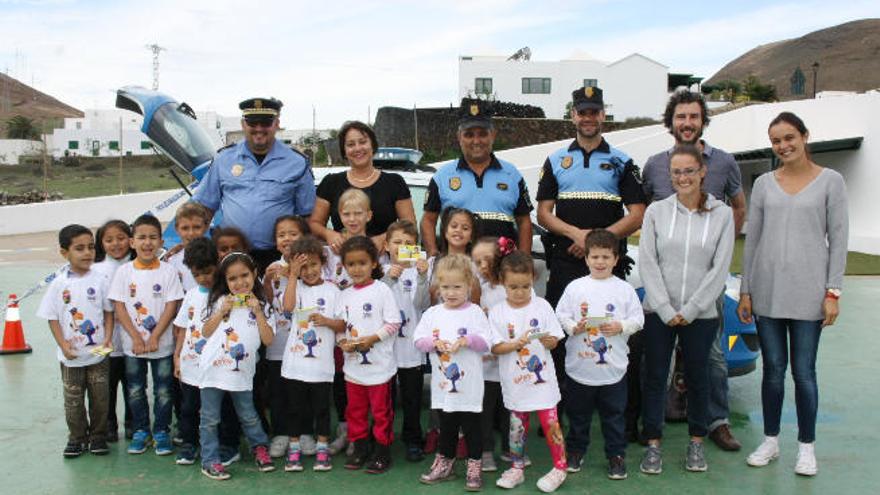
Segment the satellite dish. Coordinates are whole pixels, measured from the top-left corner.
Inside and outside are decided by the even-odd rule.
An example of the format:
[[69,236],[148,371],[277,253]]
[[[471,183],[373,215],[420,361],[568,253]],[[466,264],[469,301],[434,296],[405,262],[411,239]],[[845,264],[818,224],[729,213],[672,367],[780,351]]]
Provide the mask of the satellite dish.
[[509,61],[529,61],[531,56],[531,49],[527,46],[520,49],[507,59]]

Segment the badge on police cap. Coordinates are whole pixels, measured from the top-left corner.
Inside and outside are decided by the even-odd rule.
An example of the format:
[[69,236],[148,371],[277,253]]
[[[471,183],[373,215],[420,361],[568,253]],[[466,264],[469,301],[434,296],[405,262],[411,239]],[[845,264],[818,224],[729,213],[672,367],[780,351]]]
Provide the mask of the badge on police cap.
[[469,110],[471,116],[477,116],[479,113],[479,106],[476,104],[471,104]]
[[451,190],[456,191],[460,189],[461,185],[461,179],[458,177],[451,177],[449,181],[449,186]]
[[592,98],[594,93],[594,89],[592,86],[588,86],[584,88],[584,92],[587,98]]
[[236,177],[240,176],[243,172],[244,171],[244,167],[240,164],[234,164],[231,169],[231,174]]
[[570,156],[565,156],[561,163],[561,167],[564,169],[569,169],[573,162],[573,158]]

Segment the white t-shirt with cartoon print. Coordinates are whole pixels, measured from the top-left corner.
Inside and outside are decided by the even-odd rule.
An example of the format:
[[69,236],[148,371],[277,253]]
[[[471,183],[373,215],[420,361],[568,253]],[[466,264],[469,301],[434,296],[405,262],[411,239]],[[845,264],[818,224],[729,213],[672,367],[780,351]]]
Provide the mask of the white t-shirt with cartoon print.
[[334,313],[340,292],[336,286],[330,282],[325,281],[315,286],[309,286],[298,279],[296,309],[293,313],[294,325],[285,343],[281,372],[282,377],[311,383],[332,382],[335,372],[334,350],[336,339],[335,333],[328,327],[315,325],[307,320],[310,313],[316,312],[328,318],[335,319]]
[[342,258],[337,254],[328,246],[324,246],[324,253],[326,258],[326,262],[322,267],[322,276],[323,280],[333,282],[341,291],[352,285],[352,281],[345,268],[342,262]]
[[199,386],[200,373],[199,368],[199,361],[204,347],[207,343],[207,339],[201,333],[206,316],[205,311],[209,294],[209,289],[197,285],[186,293],[180,308],[173,322],[174,325],[185,329],[185,334],[179,357],[180,361],[180,381],[195,387]]
[[[482,354],[469,348],[463,348],[454,353],[440,353],[435,350],[430,353],[431,375],[431,408],[451,412],[481,412],[484,389],[483,365]],[[414,335],[416,341],[426,338],[443,340],[452,343],[462,336],[476,336],[482,338],[488,346],[490,339],[490,331],[488,321],[483,311],[478,305],[466,303],[459,307],[450,309],[440,303],[428,309],[422,316]]]
[[103,271],[92,269],[82,275],[75,273],[67,266],[50,284],[37,311],[37,316],[49,320],[57,320],[61,328],[63,339],[71,344],[71,348],[77,357],[71,360],[66,358],[58,345],[56,354],[59,361],[66,367],[82,367],[100,363],[105,356],[90,353],[92,349],[102,345],[105,339],[104,312],[113,311],[112,304],[108,298],[109,288],[109,280]]
[[198,286],[198,285],[189,268],[184,264],[185,248],[167,259],[167,262],[173,266],[178,272],[184,292],[188,292],[192,289]]
[[[642,306],[634,289],[630,284],[615,276],[600,280],[593,279],[589,275],[573,281],[567,286],[557,306],[556,314],[564,327],[567,320],[571,325],[586,317],[607,317],[625,322],[624,328],[632,327],[634,332],[644,324],[644,315]],[[566,342],[566,358],[565,365],[566,373],[574,380],[581,384],[597,386],[617,383],[625,376],[628,363],[628,335],[624,333],[609,337],[604,336],[595,328],[591,328],[588,332],[569,336]]]
[[[291,328],[291,321],[292,315],[283,311],[283,299],[287,284],[289,279],[285,276],[276,276],[271,285],[271,294],[266,294],[266,298],[271,298],[271,302],[275,317],[275,336],[272,342],[266,349],[266,359],[272,361],[280,361],[283,359],[286,345]],[[283,259],[273,263],[273,265],[282,263]]]
[[[166,304],[181,300],[184,296],[177,270],[168,263],[160,261],[156,268],[135,268],[136,260],[124,265],[117,270],[111,285],[109,299],[123,303],[136,330],[146,343],[156,327]],[[169,327],[160,337],[157,351],[135,356],[132,350],[132,340],[128,332],[123,332],[123,350],[126,356],[148,359],[164,358],[173,354],[174,348],[173,332]]]
[[[108,283],[112,283],[117,269],[130,261],[127,254],[122,260],[117,260],[113,258],[108,254],[103,261],[93,264],[91,269],[103,272],[108,279]],[[120,357],[124,356],[123,347],[123,334],[126,333],[120,322],[116,318],[112,340],[113,346],[113,350],[109,356],[112,357]]]
[[[212,333],[203,349],[199,363],[200,376],[199,387],[204,388],[214,388],[235,392],[252,390],[256,364],[259,359],[258,350],[261,343],[256,314],[246,307],[233,307],[226,317],[222,319],[216,330]],[[267,321],[270,327],[274,327],[274,314],[267,305],[265,309]],[[211,314],[220,310],[223,300],[221,299],[215,303]]]
[[[350,286],[342,292],[337,300],[336,317],[346,321],[346,333],[337,335],[337,340],[346,339],[355,339],[377,334],[382,331],[386,324],[401,324],[400,311],[389,287],[382,282],[375,280],[365,287]],[[385,383],[398,371],[394,353],[394,336],[390,335],[376,343],[369,351],[344,353],[344,361],[343,370],[347,381],[363,385],[376,385]]]
[[[403,269],[399,278],[395,281],[388,280],[388,284],[400,309],[402,322],[394,342],[394,350],[398,368],[410,368],[420,366],[425,362],[425,354],[414,347],[413,333],[421,317],[423,309],[430,305],[430,297],[428,287],[428,272],[421,278],[416,267],[412,266]],[[391,265],[387,264],[382,268],[386,274]]]
[[[505,408],[512,411],[535,411],[556,407],[561,398],[551,351],[545,347],[538,338],[534,338],[523,349],[498,356],[500,377]],[[535,335],[545,334],[562,339],[565,335],[550,304],[541,297],[532,297],[528,305],[521,308],[512,308],[506,300],[495,305],[490,311],[489,318],[492,329],[492,345],[508,342],[526,334]]]

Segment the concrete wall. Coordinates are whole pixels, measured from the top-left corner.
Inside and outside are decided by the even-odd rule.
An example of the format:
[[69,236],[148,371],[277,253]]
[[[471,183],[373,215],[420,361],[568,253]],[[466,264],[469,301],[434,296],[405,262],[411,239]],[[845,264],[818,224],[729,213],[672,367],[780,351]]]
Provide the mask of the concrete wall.
[[42,141],[38,141],[17,139],[2,139],[0,142],[0,165],[19,165],[19,157],[23,155],[38,156],[42,154],[43,146]]

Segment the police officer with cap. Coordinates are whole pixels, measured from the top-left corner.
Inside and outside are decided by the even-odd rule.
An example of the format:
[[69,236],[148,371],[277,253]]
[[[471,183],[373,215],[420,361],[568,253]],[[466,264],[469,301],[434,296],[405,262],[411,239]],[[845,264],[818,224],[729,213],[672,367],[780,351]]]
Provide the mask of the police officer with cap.
[[588,270],[585,264],[585,238],[590,229],[605,228],[621,239],[620,260],[613,273],[623,279],[631,261],[626,255],[626,237],[640,228],[646,205],[638,168],[626,154],[608,144],[602,136],[602,124],[605,119],[603,92],[599,87],[586,86],[573,92],[573,106],[571,114],[577,133],[576,139],[567,147],[556,151],[546,159],[541,172],[537,196],[538,205],[537,222],[550,232],[544,240],[550,274],[547,286],[546,299],[555,306],[568,283],[587,274]]
[[478,231],[481,235],[504,236],[515,240],[522,251],[530,252],[532,231],[530,217],[532,206],[525,181],[515,165],[497,158],[492,151],[497,132],[492,119],[493,112],[488,102],[477,99],[463,99],[459,112],[458,138],[461,151],[461,158],[443,165],[434,175],[429,184],[420,226],[425,249],[432,255],[437,253],[436,225],[441,211],[449,207],[464,208],[474,213],[479,219]]
[[222,216],[220,225],[236,227],[244,232],[252,246],[252,255],[262,271],[281,256],[274,247],[274,223],[277,218],[284,215],[299,215],[307,218],[315,204],[315,187],[310,165],[306,157],[274,138],[279,128],[279,118],[282,102],[273,98],[250,98],[238,104],[243,113],[241,123],[245,139],[220,150],[204,179],[192,199]]

